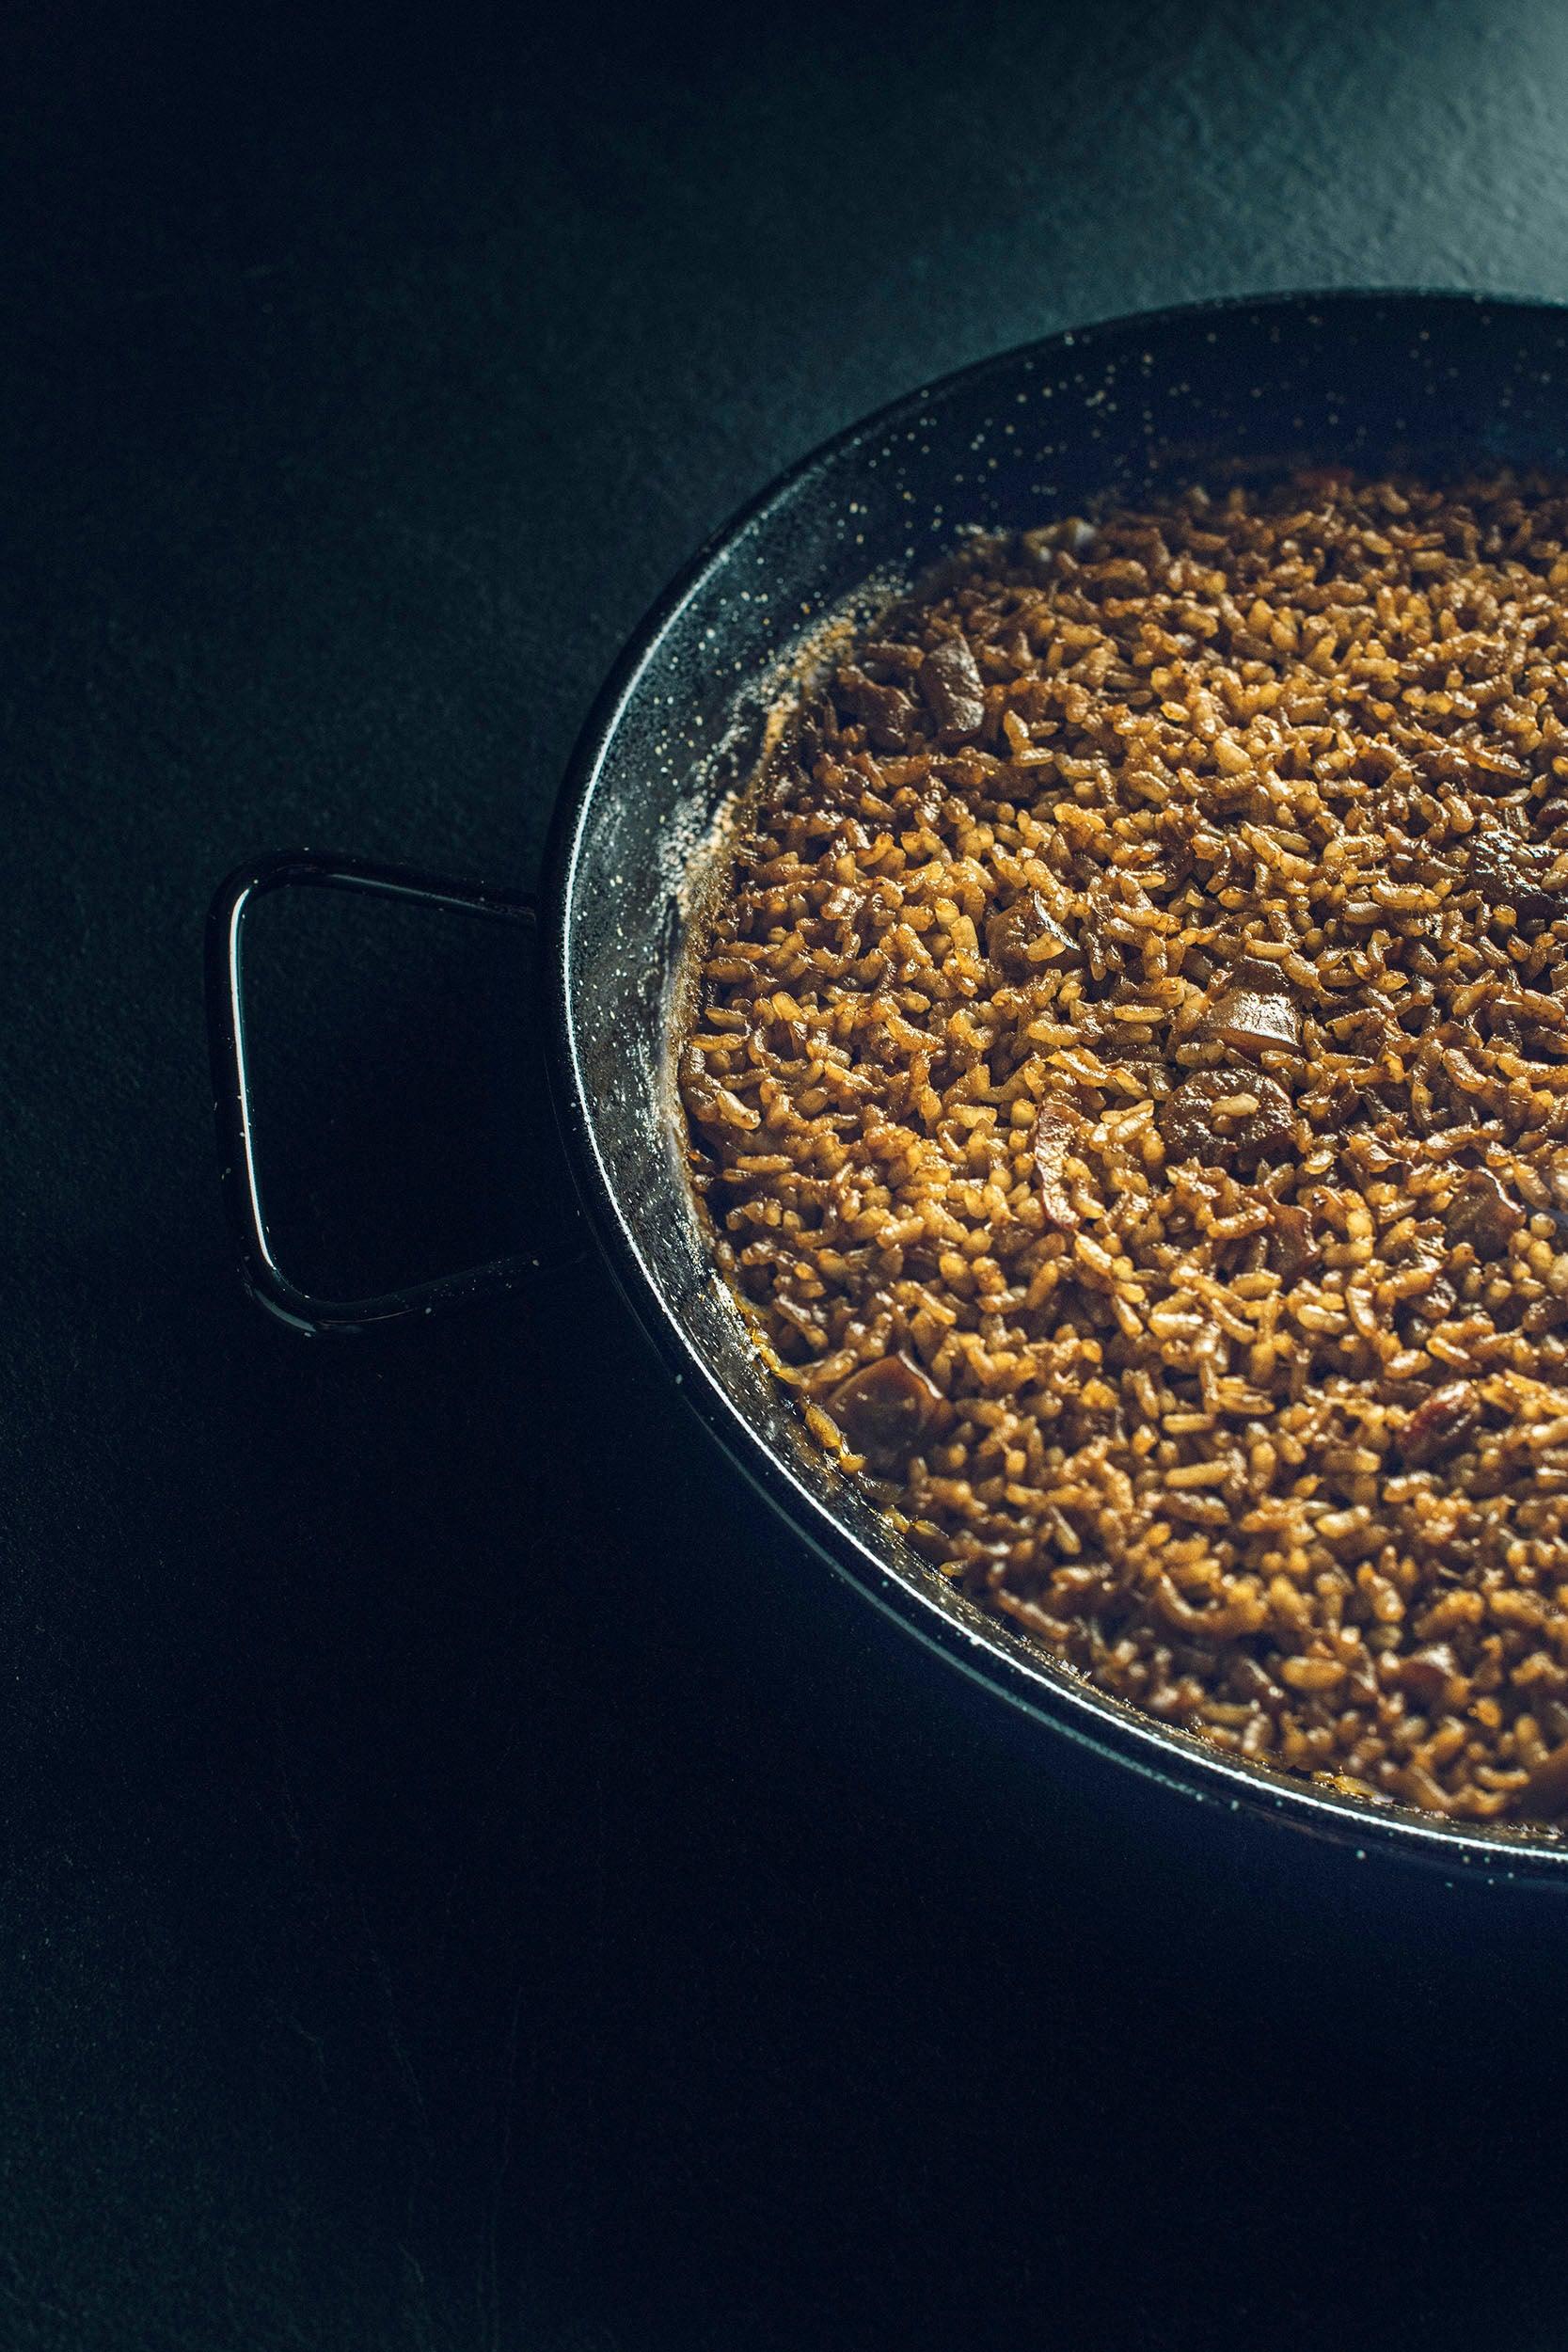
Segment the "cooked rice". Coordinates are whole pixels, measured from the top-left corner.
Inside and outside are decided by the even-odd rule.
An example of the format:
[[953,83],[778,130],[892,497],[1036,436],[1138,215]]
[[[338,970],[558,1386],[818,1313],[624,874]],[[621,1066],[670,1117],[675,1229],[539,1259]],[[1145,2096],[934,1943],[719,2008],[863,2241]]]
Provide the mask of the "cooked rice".
[[1198,488],[974,548],[927,594],[893,608],[800,707],[764,782],[706,946],[699,1005],[681,1064],[694,1171],[721,1267],[815,1431],[867,1480],[925,1556],[1099,1686],[1237,1755],[1465,1820],[1568,1814],[1568,486],[1509,477],[1442,488],[1332,471],[1211,498]]

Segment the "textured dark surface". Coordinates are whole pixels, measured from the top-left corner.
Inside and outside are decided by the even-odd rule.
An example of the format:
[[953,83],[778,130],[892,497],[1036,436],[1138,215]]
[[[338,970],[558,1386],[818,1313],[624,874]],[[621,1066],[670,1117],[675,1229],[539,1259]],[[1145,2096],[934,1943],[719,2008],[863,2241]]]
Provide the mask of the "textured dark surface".
[[[197,972],[202,902],[242,850],[301,838],[507,878],[529,874],[571,735],[623,633],[690,545],[785,459],[905,384],[1074,318],[1246,286],[1428,279],[1568,296],[1568,24],[1552,6],[1390,6],[1366,9],[744,11],[710,21],[581,12],[531,35],[459,8],[390,30],[309,13],[36,10],[8,19],[0,391],[6,419],[3,1430],[0,2343],[22,2348],[610,2348],[1560,2342],[1560,1915],[1371,1885],[1282,1843],[1259,1857],[1104,1784],[1058,1781],[786,1552],[698,1449],[591,1266],[513,1311],[314,1351],[264,1326],[235,1294],[214,1189]],[[301,1155],[292,1221],[320,1258],[394,1142],[410,1172],[380,1203],[379,1247],[402,1263],[508,1227],[484,1105],[515,1058],[506,942],[398,926],[283,941],[268,1001],[277,1146]]]

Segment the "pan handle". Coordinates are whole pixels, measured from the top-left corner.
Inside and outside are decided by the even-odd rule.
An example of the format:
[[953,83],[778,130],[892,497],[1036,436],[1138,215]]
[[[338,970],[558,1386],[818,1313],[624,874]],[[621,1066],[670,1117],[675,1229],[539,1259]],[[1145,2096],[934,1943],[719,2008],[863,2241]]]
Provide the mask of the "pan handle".
[[246,917],[256,899],[280,888],[333,888],[535,927],[538,914],[532,895],[340,855],[299,851],[269,855],[238,867],[218,886],[208,914],[205,955],[207,1011],[221,1179],[245,1284],[254,1298],[284,1323],[305,1334],[359,1331],[515,1290],[551,1265],[571,1263],[577,1252],[516,1255],[372,1296],[351,1299],[321,1298],[296,1285],[279,1267],[269,1241],[260,1180],[245,1037],[242,954]]

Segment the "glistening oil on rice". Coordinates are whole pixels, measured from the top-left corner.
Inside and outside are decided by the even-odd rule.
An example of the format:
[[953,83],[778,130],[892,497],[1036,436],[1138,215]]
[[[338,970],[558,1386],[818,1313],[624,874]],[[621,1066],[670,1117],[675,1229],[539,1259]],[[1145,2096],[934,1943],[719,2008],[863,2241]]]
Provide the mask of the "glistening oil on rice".
[[846,651],[783,733],[710,927],[681,1073],[696,1182],[721,1268],[813,1427],[880,1496],[927,1558],[1097,1684],[1235,1753],[1459,1819],[1555,1818],[1568,1808],[1568,488],[1511,478],[1443,486],[1322,473],[1211,498],[1198,489],[976,547]]

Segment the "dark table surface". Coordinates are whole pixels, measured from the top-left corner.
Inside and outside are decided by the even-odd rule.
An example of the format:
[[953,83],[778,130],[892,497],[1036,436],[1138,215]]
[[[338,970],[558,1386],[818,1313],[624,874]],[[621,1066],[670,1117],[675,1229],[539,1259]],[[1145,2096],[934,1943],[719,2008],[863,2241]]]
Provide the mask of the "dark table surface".
[[[1402,280],[1568,294],[1568,17],[1546,0],[1373,6],[645,10],[11,10],[4,33],[4,931],[0,1613],[0,2346],[269,2352],[641,2352],[641,2348],[1562,2344],[1562,1912],[1360,1876],[1277,1839],[1258,1850],[1021,1745],[768,1531],[689,1434],[593,1262],[545,1279],[523,1304],[364,1342],[309,1345],[265,1323],[237,1291],[214,1186],[198,962],[205,897],[242,852],[301,840],[526,881],[574,730],[621,639],[689,548],[784,463],[856,414],[932,373],[1074,320],[1230,290]],[[314,1266],[423,1271],[557,1212],[520,1193],[499,1109],[527,1079],[522,970],[506,937],[345,910],[278,924],[258,954],[270,1136],[290,1237]]]

